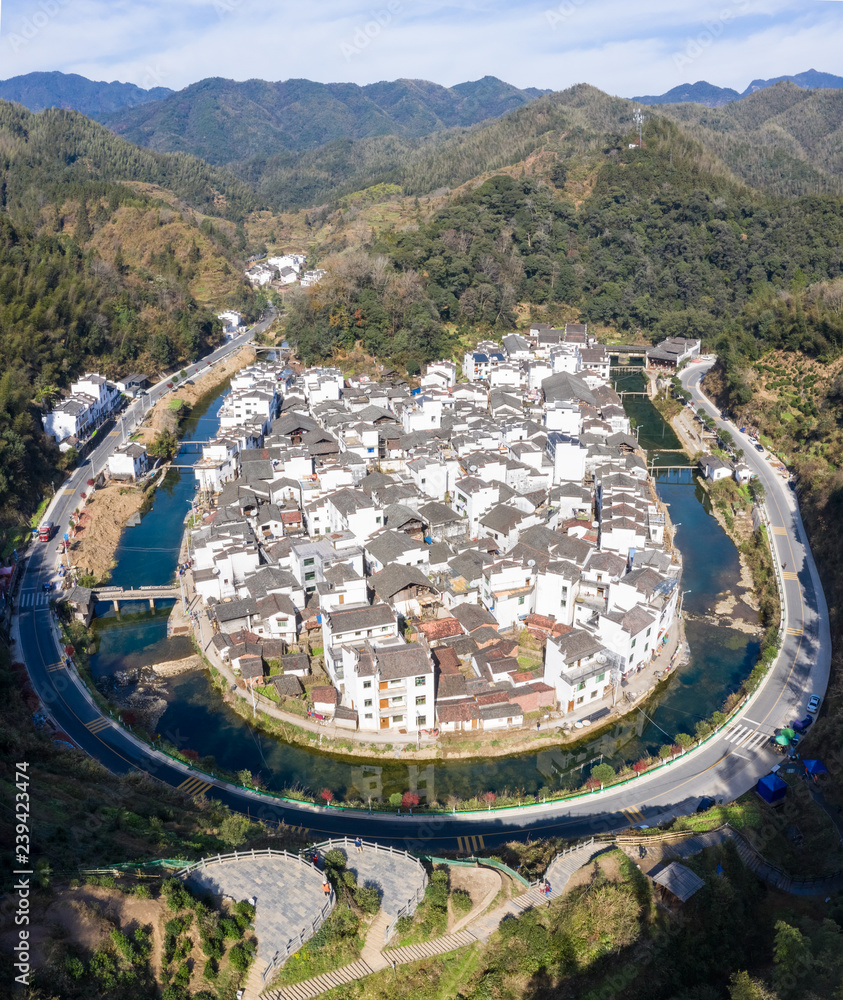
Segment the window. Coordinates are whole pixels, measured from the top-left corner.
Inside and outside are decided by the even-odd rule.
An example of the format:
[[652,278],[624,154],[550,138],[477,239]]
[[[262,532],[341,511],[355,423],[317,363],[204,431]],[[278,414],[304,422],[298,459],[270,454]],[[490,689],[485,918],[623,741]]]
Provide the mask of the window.
[[651,627],[649,627],[646,632],[646,637],[648,637],[649,639],[651,632]]
[[576,690],[580,691],[584,690],[586,685],[585,681],[581,681],[577,686]]
[[373,714],[371,713],[366,713],[364,716],[365,719],[371,719],[373,718]]
[[590,698],[591,700],[595,699],[598,695],[598,690],[597,692],[596,690],[591,693]]
[[397,686],[401,684],[401,679],[390,679],[389,682],[389,687],[393,687]]
[[519,596],[518,601],[519,606],[524,605],[525,601],[525,597],[526,596],[523,595]]
[[310,582],[315,580],[315,571],[306,573],[304,578],[306,582]]
[[392,697],[391,702],[391,706],[397,706],[403,704],[404,699],[403,695],[400,695]]
[[404,715],[392,716],[392,725],[400,725],[404,720]]
[[375,523],[379,525],[382,523],[382,517],[380,516],[376,516],[375,519]]
[[629,661],[630,665],[632,663],[634,658],[633,655],[630,655],[628,663]]
[[421,727],[426,725],[426,715],[417,715],[416,719],[416,723],[417,727]]
[[[303,566],[313,566],[315,561],[314,558],[306,558],[303,562]],[[318,515],[314,517],[314,520],[318,520]]]
[[605,672],[599,674],[596,678],[596,682],[599,683],[604,681],[605,677]]
[[364,702],[364,708],[367,708],[372,707],[372,699],[366,699]]
[[415,702],[416,706],[422,706],[426,704],[426,695],[416,696]]
[[577,705],[582,704],[584,700],[584,696],[582,695],[577,698],[576,703]]
[[371,679],[363,682],[363,689],[371,689],[372,685]]
[[635,647],[636,643],[636,639],[632,639],[630,646],[631,649]]
[[415,686],[417,687],[421,686],[425,686],[426,678],[423,676],[417,676],[415,679]]

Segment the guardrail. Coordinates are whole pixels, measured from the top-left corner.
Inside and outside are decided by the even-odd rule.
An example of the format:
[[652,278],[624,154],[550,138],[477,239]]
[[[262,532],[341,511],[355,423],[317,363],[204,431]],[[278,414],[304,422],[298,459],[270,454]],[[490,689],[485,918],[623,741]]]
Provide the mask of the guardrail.
[[[361,840],[361,846],[392,855],[400,855],[416,864],[421,872],[422,880],[421,884],[400,909],[393,920],[387,926],[384,933],[384,943],[386,943],[394,932],[397,921],[403,917],[412,915],[423,896],[428,883],[427,873],[419,858],[405,851],[373,842]],[[309,848],[310,851],[325,851],[344,847],[347,851],[352,847],[356,847],[355,839],[344,837],[343,838],[324,841]]]
[[333,889],[330,895],[319,914],[311,923],[310,928],[303,928],[296,937],[290,940],[284,950],[277,950],[275,954],[264,970],[260,973],[262,982],[266,983],[271,973],[282,966],[289,957],[317,932],[335,905],[336,898]]
[[[547,867],[548,870],[559,859],[572,854],[585,848],[592,847],[595,843],[595,838],[593,835],[589,840],[577,843],[559,852],[552,858]],[[540,878],[529,883],[530,888],[534,888],[545,883],[545,878]]]
[[[271,857],[286,858],[321,875],[318,868],[299,854],[292,854],[288,852],[270,849],[252,850],[244,852],[235,851],[229,854],[201,859],[177,871],[174,876],[183,878],[192,873],[214,865],[223,864],[230,861],[238,861],[246,858]],[[290,939],[284,949],[278,950],[261,974],[262,982],[266,982],[269,975],[316,933],[332,910],[336,902],[336,896],[332,890],[317,916]]]

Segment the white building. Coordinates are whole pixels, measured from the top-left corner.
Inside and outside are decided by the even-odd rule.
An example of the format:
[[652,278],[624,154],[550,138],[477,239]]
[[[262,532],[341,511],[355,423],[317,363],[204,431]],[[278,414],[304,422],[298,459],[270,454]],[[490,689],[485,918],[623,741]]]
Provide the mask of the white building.
[[108,458],[108,464],[109,476],[113,479],[132,481],[136,481],[144,475],[148,468],[148,458],[146,446],[139,443],[131,442],[117,447]]

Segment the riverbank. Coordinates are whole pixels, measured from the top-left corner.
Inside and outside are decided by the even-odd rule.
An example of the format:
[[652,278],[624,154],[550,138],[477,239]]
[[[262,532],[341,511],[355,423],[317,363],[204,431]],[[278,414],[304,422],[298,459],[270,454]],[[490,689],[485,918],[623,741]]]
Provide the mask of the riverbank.
[[[177,433],[180,419],[202,399],[241,369],[255,361],[256,353],[252,347],[244,346],[234,354],[214,366],[206,373],[192,378],[193,385],[183,383],[172,393],[168,393],[161,397],[148,412],[139,428],[133,435],[133,439],[148,446],[163,432]],[[181,408],[173,405],[178,402],[182,403]],[[174,376],[174,382],[179,377]]]
[[148,498],[148,493],[140,486],[114,482],[91,492],[90,496],[75,521],[74,536],[69,557],[71,566],[75,568],[79,575],[93,578],[98,582],[107,580],[115,564],[114,556],[126,524],[141,511]]

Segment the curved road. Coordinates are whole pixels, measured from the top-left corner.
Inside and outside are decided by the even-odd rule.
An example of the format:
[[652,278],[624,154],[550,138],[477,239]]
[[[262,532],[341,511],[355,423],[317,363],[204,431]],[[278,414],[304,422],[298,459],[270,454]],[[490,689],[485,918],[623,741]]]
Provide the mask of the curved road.
[[[804,714],[808,695],[826,693],[831,649],[825,601],[792,491],[747,442],[747,460],[765,484],[775,555],[787,564],[784,580],[786,634],[779,657],[736,721],[697,749],[682,756],[668,766],[618,787],[562,803],[460,815],[406,816],[349,811],[274,800],[193,771],[146,746],[101,713],[74,671],[63,667],[49,607],[22,607],[19,618],[21,650],[35,689],[57,723],[86,752],[116,774],[143,771],[189,794],[207,794],[252,817],[302,828],[312,840],[339,834],[356,834],[417,851],[457,850],[470,853],[516,838],[559,836],[572,839],[644,823],[652,825],[694,810],[703,795],[730,801],[750,788],[780,760],[768,747],[773,730]],[[22,585],[37,592],[53,572],[54,547],[35,543]],[[699,380],[709,366],[696,363],[682,375],[696,402],[716,415],[717,411],[699,392]],[[726,424],[737,440],[742,437],[735,426]],[[104,443],[106,450],[118,442],[115,437]],[[94,460],[104,462],[106,451]]]

